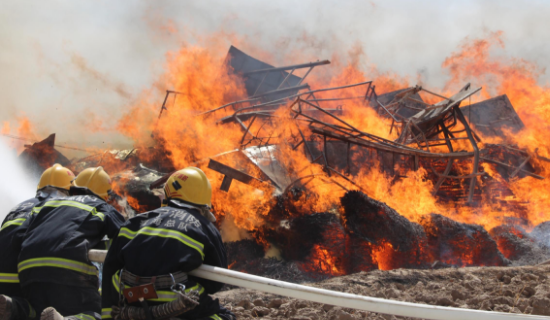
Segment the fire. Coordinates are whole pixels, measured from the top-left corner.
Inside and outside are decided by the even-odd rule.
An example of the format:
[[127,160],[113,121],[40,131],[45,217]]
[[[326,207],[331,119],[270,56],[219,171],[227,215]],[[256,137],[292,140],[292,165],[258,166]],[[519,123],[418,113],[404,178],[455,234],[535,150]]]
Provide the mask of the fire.
[[[12,122],[8,121],[3,121],[2,126],[0,133],[3,135],[13,135],[22,140],[13,140],[11,146],[19,153],[24,150],[24,145],[28,144],[32,141],[39,141],[38,136],[36,133],[36,125],[31,122],[28,117],[24,116],[16,117],[15,122],[15,126],[12,125]],[[12,129],[16,126],[15,130]]]
[[[198,166],[205,170],[213,187],[213,210],[220,218],[229,217],[239,229],[255,232],[253,238],[265,248],[270,245],[259,228],[272,227],[280,222],[270,216],[278,203],[275,194],[283,200],[281,217],[290,219],[313,213],[329,213],[341,219],[340,198],[349,190],[361,190],[370,197],[385,203],[411,222],[422,224],[429,236],[439,234],[429,215],[438,214],[457,222],[482,225],[487,231],[506,223],[509,218],[523,219],[527,231],[542,222],[550,220],[550,136],[550,88],[536,83],[542,70],[532,63],[521,59],[508,59],[491,56],[494,46],[504,48],[501,31],[482,39],[469,40],[443,62],[442,67],[450,72],[450,80],[440,92],[448,97],[467,80],[484,87],[480,95],[474,96],[474,101],[506,93],[526,126],[520,133],[508,133],[506,137],[520,148],[526,150],[539,175],[549,178],[540,181],[530,177],[506,180],[498,172],[494,164],[482,163],[480,169],[486,175],[477,177],[477,204],[468,204],[462,199],[450,199],[432,194],[434,174],[424,167],[412,172],[402,168],[393,168],[396,174],[392,176],[380,170],[381,160],[365,156],[365,152],[355,152],[352,162],[360,167],[353,176],[341,169],[328,173],[322,160],[313,163],[313,153],[320,154],[324,145],[320,142],[311,146],[312,155],[296,139],[297,131],[310,138],[313,134],[311,127],[294,119],[290,103],[274,112],[272,121],[220,123],[220,119],[233,114],[234,110],[229,107],[207,115],[201,113],[247,97],[243,79],[233,74],[225,55],[229,42],[224,34],[215,34],[166,54],[165,71],[150,88],[143,91],[127,109],[116,129],[134,140],[141,161],[146,162],[162,158],[169,159],[166,172],[190,166]],[[225,176],[207,168],[208,159],[229,151],[258,145],[257,139],[240,145],[252,135],[265,138],[265,145],[277,145],[273,157],[287,170],[292,185],[279,194],[267,183],[256,188],[234,180],[229,193],[219,190]],[[400,267],[405,264],[398,249],[389,241],[367,244],[356,239],[344,239],[344,235],[332,230],[324,235],[324,243],[313,245],[307,262],[302,263],[302,268],[319,274],[340,275],[348,272],[344,262],[353,259],[347,256],[345,243],[360,243],[361,249],[370,254],[372,265],[353,266],[353,272],[373,268],[387,270]],[[312,75],[307,81],[312,88],[334,87],[371,80],[379,93],[410,87],[409,78],[392,73],[380,73],[375,66],[360,65],[362,52],[355,50],[347,64],[338,59],[327,72]],[[327,103],[327,108],[341,111],[340,119],[361,131],[389,140],[396,140],[397,131],[390,132],[391,120],[381,116],[358,98]],[[420,249],[411,259],[434,259],[436,250],[442,262],[454,265],[477,265],[485,263],[475,260],[482,254],[476,250],[473,240],[458,238],[452,241],[453,249],[446,251],[441,248]],[[220,155],[225,164],[254,176],[260,176],[259,169],[244,163],[235,157]],[[98,160],[112,174],[129,169],[129,164],[102,155]],[[123,176],[112,188],[136,210],[145,211],[139,200],[125,193]],[[21,118],[17,130],[19,136],[34,137],[34,129],[27,118]],[[456,160],[453,175],[469,175],[473,169],[471,162]],[[335,94],[352,98],[365,96],[364,87],[354,87]],[[445,185],[467,194],[468,184],[452,180]],[[454,144],[457,150],[473,151],[465,139]],[[315,99],[330,100],[335,93],[327,91],[316,94]],[[480,145],[504,142],[499,139],[482,136]],[[319,119],[334,126],[334,119],[322,114]],[[2,133],[10,133],[10,123],[3,122]],[[434,161],[429,166],[445,167],[446,163]],[[440,101],[423,95],[428,104]],[[446,152],[444,147],[436,147],[431,152]],[[497,184],[505,189],[488,192]],[[475,237],[484,237],[483,232],[476,229]],[[507,253],[502,242],[497,242],[501,251]],[[93,118],[96,123],[100,129],[101,120]],[[243,126],[247,126],[249,133],[243,133]],[[326,243],[338,243],[333,248]],[[163,111],[159,102],[165,101]],[[295,192],[299,187],[305,192]]]
[[[531,62],[518,58],[509,59],[490,56],[490,50],[496,46],[504,49],[503,32],[490,33],[487,39],[477,39],[464,43],[460,52],[455,53],[445,60],[442,67],[450,69],[451,78],[446,87],[450,87],[468,79],[484,86],[483,96],[488,97],[506,93],[526,127],[518,133],[508,132],[507,137],[521,148],[528,150],[532,160],[539,169],[542,176],[550,177],[550,162],[543,160],[550,155],[550,140],[548,134],[550,127],[550,87],[538,85],[537,78],[544,71]],[[550,185],[549,179],[539,180],[530,177],[522,178],[510,182],[509,186],[513,193],[514,198],[527,200],[528,219],[531,227],[549,219],[548,208],[550,208],[550,196],[548,192]],[[485,217],[493,217],[492,221],[485,218],[482,224],[488,227],[493,227],[499,225],[498,216],[515,216],[515,212],[500,208],[494,208],[489,204],[484,205],[480,213]]]
[[337,267],[337,263],[336,259],[328,250],[317,244],[312,248],[310,255],[305,263],[303,267],[307,266],[307,271],[317,273],[317,274],[338,276],[339,275],[344,275],[345,273]]
[[[132,137],[139,144],[152,144],[149,133],[153,132],[154,140],[165,149],[175,169],[199,164],[201,160],[229,150],[239,148],[243,133],[238,124],[216,124],[219,118],[232,114],[232,110],[222,110],[214,116],[195,116],[200,112],[206,111],[246,96],[243,84],[239,78],[229,75],[230,68],[224,58],[226,43],[219,39],[209,39],[203,43],[183,46],[180,50],[167,53],[166,72],[150,90],[145,91],[119,123],[119,130]],[[438,213],[460,222],[481,224],[488,229],[503,224],[503,217],[516,217],[514,207],[503,206],[501,202],[510,199],[530,199],[528,206],[530,226],[549,219],[546,208],[550,206],[550,198],[547,194],[549,180],[542,181],[526,178],[506,182],[513,194],[499,200],[484,198],[480,207],[473,207],[442,200],[432,194],[433,184],[424,168],[413,172],[405,172],[398,180],[383,174],[376,163],[363,168],[353,180],[367,195],[386,203],[412,222],[419,222],[425,214]],[[473,100],[490,97],[495,94],[507,93],[528,128],[512,138],[517,144],[535,155],[535,147],[540,155],[549,156],[548,140],[534,134],[547,131],[550,116],[547,110],[549,97],[547,88],[536,86],[537,68],[526,61],[514,60],[510,63],[496,59],[488,53],[493,45],[503,46],[500,33],[493,33],[487,39],[467,41],[462,48],[444,61],[443,66],[452,76],[442,92],[450,95],[451,88],[469,78],[484,86],[483,94]],[[297,130],[287,108],[281,108],[275,114],[280,120],[269,123],[256,123],[250,126],[250,132],[273,134],[273,143],[278,143],[277,159],[297,177],[312,177],[299,182],[307,185],[307,192],[292,198],[288,216],[297,216],[310,212],[339,211],[339,199],[346,191],[358,188],[344,180],[329,178],[320,163],[312,164],[306,153],[286,141]],[[214,187],[213,207],[218,215],[231,215],[236,225],[244,230],[253,230],[263,224],[273,203],[272,192],[269,188],[252,192],[249,186],[234,182],[229,193],[219,191],[223,176],[209,169],[208,174]],[[356,58],[347,65],[342,65],[328,77],[326,73],[309,81],[312,86],[337,86],[373,79],[380,93],[409,86],[409,81],[394,74],[381,74],[373,67],[368,68],[368,73],[362,72]],[[330,108],[345,109],[341,119],[361,130],[391,140],[396,139],[396,133],[388,133],[389,120],[379,116],[374,110],[353,101],[342,104],[331,104]],[[372,249],[380,269],[392,268],[391,258],[393,250],[389,243]],[[339,272],[330,254],[320,247],[314,247],[313,259],[321,261],[320,269],[332,273]],[[163,88],[170,88],[179,93],[170,95],[160,119],[158,101],[164,98]],[[471,173],[471,164],[458,162],[458,175]],[[482,164],[482,170],[499,180],[493,164]],[[543,174],[548,172],[548,164],[533,157]],[[365,95],[356,88],[344,93],[351,96]],[[466,141],[457,143],[456,148],[471,150]],[[328,92],[317,94],[316,99],[331,98]],[[307,126],[299,126],[306,136],[311,134]],[[227,165],[240,168],[242,164],[230,161]],[[484,184],[481,178],[477,178],[479,186]],[[469,262],[468,256],[459,258]]]
[[139,203],[139,200],[133,197],[129,196],[127,196],[126,199],[128,203],[131,207],[135,209],[139,212],[141,211],[140,209],[141,207]]
[[394,259],[399,253],[394,251],[393,246],[389,243],[384,242],[377,246],[373,246],[372,255],[374,259],[378,265],[378,269],[383,270],[391,270],[395,268]]

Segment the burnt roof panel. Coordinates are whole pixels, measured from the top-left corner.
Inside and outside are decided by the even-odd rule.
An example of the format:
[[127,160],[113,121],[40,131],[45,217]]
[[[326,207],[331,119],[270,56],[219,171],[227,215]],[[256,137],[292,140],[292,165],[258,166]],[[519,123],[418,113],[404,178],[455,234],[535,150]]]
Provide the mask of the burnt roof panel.
[[[277,90],[289,73],[285,71],[271,72],[267,73],[256,73],[248,75],[245,75],[246,72],[265,69],[273,68],[275,67],[250,56],[233,46],[231,46],[228,53],[226,60],[232,68],[234,74],[241,75],[244,79],[248,96],[252,96],[271,91]],[[288,78],[286,83],[281,87],[281,89],[298,85],[301,81],[303,79],[293,74],[288,77]],[[287,92],[281,93],[275,97],[271,97],[269,100],[282,98],[288,96],[296,94],[298,90],[292,90]]]
[[474,125],[476,131],[488,136],[496,136],[505,138],[503,129],[506,128],[516,132],[524,128],[524,125],[522,121],[519,117],[510,101],[506,95],[502,95],[470,105],[461,107],[463,113],[470,123]]

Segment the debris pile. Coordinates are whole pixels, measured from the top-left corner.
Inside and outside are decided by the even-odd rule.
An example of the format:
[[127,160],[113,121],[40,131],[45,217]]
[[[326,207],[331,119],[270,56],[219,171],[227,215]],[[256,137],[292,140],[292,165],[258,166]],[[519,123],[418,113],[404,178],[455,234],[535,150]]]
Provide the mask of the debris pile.
[[[314,69],[330,64],[329,60],[278,67],[266,64],[231,46],[224,66],[230,80],[235,78],[244,95],[219,106],[184,111],[191,122],[179,134],[183,144],[174,144],[160,130],[188,97],[185,92],[167,90],[152,135],[155,145],[128,150],[107,151],[70,163],[75,172],[88,166],[103,165],[113,178],[121,210],[130,216],[159,206],[163,182],[182,164],[201,167],[209,176],[215,189],[213,208],[227,243],[231,268],[272,277],[302,281],[377,269],[414,268],[439,268],[449,266],[500,266],[540,262],[550,255],[545,216],[532,212],[527,199],[520,198],[514,184],[523,179],[543,179],[549,160],[535,152],[510,144],[510,135],[526,128],[506,95],[470,104],[471,100],[482,88],[467,84],[453,94],[441,94],[419,85],[388,92],[377,92],[376,82],[366,81],[322,88],[306,83],[306,79]],[[209,135],[225,138],[214,147]],[[55,161],[44,154],[36,163]],[[382,184],[389,190],[399,187],[400,192],[381,192]],[[219,150],[221,145],[226,146],[225,152],[213,154],[210,150]],[[194,136],[194,144],[185,140],[186,134]],[[197,140],[206,146],[198,152]]]

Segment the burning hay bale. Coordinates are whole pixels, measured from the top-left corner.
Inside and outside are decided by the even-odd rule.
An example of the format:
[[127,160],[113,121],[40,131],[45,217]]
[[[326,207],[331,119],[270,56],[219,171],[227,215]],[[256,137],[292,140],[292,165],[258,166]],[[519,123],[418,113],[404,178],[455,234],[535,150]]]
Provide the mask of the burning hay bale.
[[[341,201],[344,211],[343,219],[346,231],[349,235],[351,247],[349,249],[348,254],[352,260],[361,255],[352,251],[356,248],[370,248],[372,257],[378,261],[378,266],[384,268],[418,267],[426,263],[422,253],[426,245],[426,236],[421,226],[410,221],[385,204],[371,198],[359,191],[350,191],[345,194]],[[357,261],[353,261],[351,270],[357,270]]]
[[245,239],[237,241],[230,242],[225,244],[227,252],[228,260],[228,264],[231,269],[238,270],[246,270],[247,265],[251,263],[252,261],[263,258],[265,254],[264,248],[258,243],[254,240],[250,239]]
[[424,229],[428,239],[429,253],[433,260],[438,260],[448,265],[469,266],[504,266],[510,263],[499,250],[497,244],[483,227],[478,225],[461,223],[438,214],[431,214],[422,217],[420,222]]
[[283,221],[282,226],[268,233],[267,239],[281,249],[281,257],[287,261],[295,261],[301,270],[313,277],[323,277],[345,274],[345,262],[344,258],[345,246],[345,232],[337,216],[332,213],[315,213],[294,218],[286,222]]
[[525,262],[521,264],[536,264],[541,262],[547,258],[548,253],[545,246],[541,246],[522,228],[518,226],[508,225],[503,225],[491,229],[489,233],[497,245],[501,253],[508,259],[512,260],[517,264],[518,261]]

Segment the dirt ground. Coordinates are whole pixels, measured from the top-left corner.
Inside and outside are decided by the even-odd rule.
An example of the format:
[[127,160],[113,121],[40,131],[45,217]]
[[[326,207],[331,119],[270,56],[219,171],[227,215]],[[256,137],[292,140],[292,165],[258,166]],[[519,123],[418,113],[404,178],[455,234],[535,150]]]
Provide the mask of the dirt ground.
[[[550,265],[542,266],[508,267],[477,267],[424,270],[399,269],[388,271],[379,271],[365,272],[334,278],[320,282],[305,284],[326,289],[388,299],[434,305],[529,314],[550,315]],[[234,312],[239,319],[263,318],[268,319],[319,320],[323,319],[332,320],[372,319],[380,320],[401,319],[412,319],[326,305],[274,295],[252,290],[238,288],[220,292],[215,295],[223,305]]]

